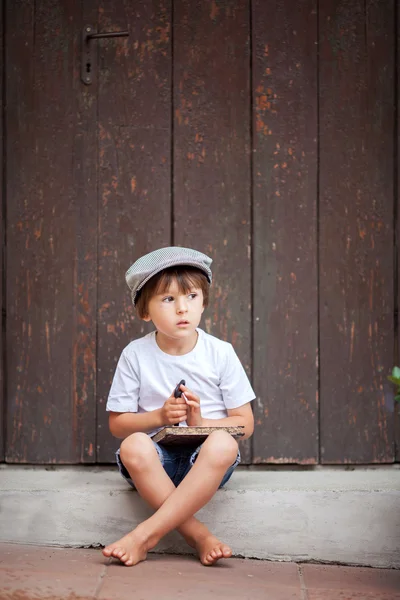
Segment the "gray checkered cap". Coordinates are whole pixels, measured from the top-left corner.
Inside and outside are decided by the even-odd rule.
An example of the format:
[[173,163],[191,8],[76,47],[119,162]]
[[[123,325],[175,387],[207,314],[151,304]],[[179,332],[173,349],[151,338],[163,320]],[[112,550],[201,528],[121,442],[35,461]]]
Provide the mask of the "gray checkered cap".
[[165,247],[149,253],[138,259],[128,270],[125,275],[126,281],[131,291],[132,302],[135,305],[137,294],[142,288],[154,275],[167,268],[180,265],[186,265],[198,268],[204,272],[210,284],[212,281],[212,273],[210,267],[212,259],[200,252],[193,249],[178,247]]

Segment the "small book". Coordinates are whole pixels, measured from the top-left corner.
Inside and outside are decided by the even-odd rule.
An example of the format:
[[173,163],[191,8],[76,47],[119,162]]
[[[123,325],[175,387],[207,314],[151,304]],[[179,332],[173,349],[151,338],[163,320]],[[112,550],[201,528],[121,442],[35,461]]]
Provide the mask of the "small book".
[[231,434],[234,438],[239,439],[244,436],[244,426],[212,427],[185,427],[169,426],[162,429],[151,439],[155,442],[164,445],[199,445],[204,442],[208,435],[215,431],[221,430],[226,431]]

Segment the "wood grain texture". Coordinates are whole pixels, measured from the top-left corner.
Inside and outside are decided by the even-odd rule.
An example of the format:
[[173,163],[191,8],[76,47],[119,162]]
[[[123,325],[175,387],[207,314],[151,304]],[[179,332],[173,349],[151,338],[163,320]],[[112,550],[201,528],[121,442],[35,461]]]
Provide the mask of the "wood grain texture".
[[[174,135],[173,143],[174,169],[174,243],[181,246],[192,247],[209,255],[214,261],[212,266],[214,281],[211,290],[210,306],[204,314],[202,324],[207,332],[232,343],[249,375],[251,374],[251,227],[250,156],[250,49],[249,0],[233,0],[224,3],[177,0],[174,4],[174,83],[173,87]],[[243,460],[248,463],[251,459],[251,441],[246,441],[241,447]]]
[[[396,186],[394,201],[394,226],[396,227],[395,250],[397,265],[397,271],[395,274],[395,279],[397,276],[397,284],[393,292],[398,295],[395,301],[395,310],[397,310],[397,339],[397,347],[395,348],[394,357],[396,365],[400,366],[400,315],[399,311],[400,305],[400,192],[400,130],[400,71],[399,67],[400,63],[400,10],[398,6],[396,11],[397,15],[396,30],[397,42],[396,71],[397,81],[396,79],[397,99],[397,149],[396,164],[394,165]],[[400,462],[400,402],[396,402],[394,411],[395,415],[395,458],[396,462]],[[391,390],[394,396],[397,390],[392,386]]]
[[253,96],[254,164],[253,168],[254,214],[254,381],[257,398],[255,406],[254,463],[289,463],[312,464],[318,462],[318,312],[317,281],[317,2],[313,0],[294,3],[290,0],[276,0],[268,3],[256,0],[252,3],[253,43]]
[[81,26],[80,6],[66,1],[7,2],[7,183],[8,244],[7,253],[7,315],[8,417],[7,458],[8,462],[61,463],[93,461],[95,439],[94,366],[96,247],[91,215],[97,195],[84,192],[91,177],[85,171],[85,157],[87,139],[81,144],[80,139],[88,136],[88,130],[80,123],[90,122],[88,105],[93,101],[92,95],[83,100],[79,78],[79,46]]
[[4,358],[3,337],[3,307],[4,287],[3,285],[4,271],[3,267],[4,263],[5,241],[5,222],[4,218],[5,214],[4,206],[5,200],[3,193],[3,163],[4,159],[3,152],[3,137],[4,133],[3,128],[4,94],[3,78],[4,68],[3,19],[3,2],[0,6],[0,99],[1,105],[0,128],[0,138],[1,142],[0,147],[0,218],[0,298],[1,320],[0,349],[0,462],[4,461],[5,452],[5,412],[4,379],[3,362]]
[[394,461],[394,420],[393,391],[386,379],[393,365],[394,334],[393,239],[393,188],[394,8],[394,3],[377,0],[324,1],[320,5],[320,288],[321,390],[321,459],[323,463],[381,463]]
[[171,2],[143,0],[135,3],[118,3],[100,2],[99,31],[129,30],[130,37],[99,41],[99,188],[98,357],[98,428],[97,457],[100,462],[114,461],[114,451],[119,444],[109,432],[105,407],[114,371],[122,349],[133,339],[140,337],[153,328],[137,318],[125,280],[125,272],[136,259],[145,253],[171,244]]
[[[13,463],[112,463],[118,442],[109,433],[105,406],[116,363],[124,346],[153,328],[136,318],[124,277],[126,269],[143,253],[172,244],[197,248],[213,257],[214,284],[201,327],[233,344],[256,390],[254,437],[240,444],[244,463],[315,463],[320,459],[323,464],[389,463],[400,458],[400,405],[394,405],[394,387],[385,379],[400,355],[394,320],[400,297],[399,215],[398,192],[400,188],[399,139],[395,148],[394,99],[399,102],[400,10],[392,0],[252,0],[205,1],[139,0],[133,3],[90,0],[5,0],[6,56],[0,55],[0,79],[6,68],[6,132],[6,176],[6,224],[0,220],[0,240],[6,235],[5,280],[0,278],[0,301],[5,296],[6,345],[0,337],[0,459]],[[80,82],[80,34],[86,22],[103,31],[128,29],[131,37],[96,41],[92,86]],[[7,351],[7,371],[1,374],[3,351]],[[8,398],[1,398],[5,377]]]
[[209,435],[215,431],[225,431],[233,436],[234,438],[239,440],[244,434],[244,426],[232,426],[230,427],[166,427],[162,429],[152,438],[154,442],[164,445],[201,445]]

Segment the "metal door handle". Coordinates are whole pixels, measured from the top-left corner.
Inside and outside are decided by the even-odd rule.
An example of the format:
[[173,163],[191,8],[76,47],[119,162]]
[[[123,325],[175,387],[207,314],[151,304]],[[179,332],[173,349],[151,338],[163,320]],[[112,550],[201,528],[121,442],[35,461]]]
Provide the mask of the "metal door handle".
[[92,25],[86,25],[83,29],[82,36],[81,68],[81,79],[86,85],[90,85],[92,83],[94,63],[93,44],[90,43],[91,40],[106,38],[123,37],[129,36],[129,31],[124,31],[110,32],[96,33]]

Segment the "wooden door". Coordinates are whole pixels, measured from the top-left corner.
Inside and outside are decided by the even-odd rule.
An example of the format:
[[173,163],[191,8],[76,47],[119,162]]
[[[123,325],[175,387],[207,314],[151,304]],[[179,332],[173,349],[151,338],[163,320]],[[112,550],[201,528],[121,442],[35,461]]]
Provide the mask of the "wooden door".
[[[6,461],[13,463],[111,463],[118,442],[108,432],[105,404],[117,360],[125,344],[150,330],[134,313],[124,279],[125,271],[140,254],[171,244],[195,247],[213,257],[214,284],[203,328],[233,343],[255,387],[255,435],[242,448],[245,463],[382,463],[395,461],[395,438],[399,436],[398,407],[394,407],[394,390],[385,380],[396,359],[394,349],[398,335],[395,269],[398,173],[394,104],[399,98],[396,79],[395,3],[384,0],[353,1],[229,0],[225,2],[180,0],[141,0],[135,3],[98,0],[6,0],[4,14],[4,132],[2,233],[5,271],[2,281],[3,319],[2,358],[4,398],[0,418]],[[129,30],[129,38],[96,40],[91,86],[81,82],[81,34],[86,23],[101,31]]]

